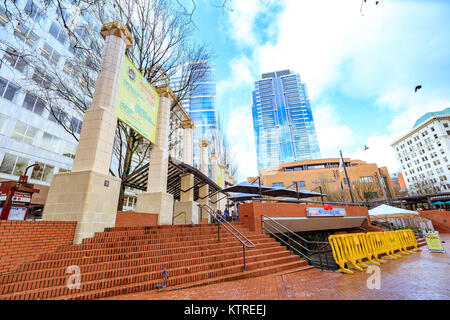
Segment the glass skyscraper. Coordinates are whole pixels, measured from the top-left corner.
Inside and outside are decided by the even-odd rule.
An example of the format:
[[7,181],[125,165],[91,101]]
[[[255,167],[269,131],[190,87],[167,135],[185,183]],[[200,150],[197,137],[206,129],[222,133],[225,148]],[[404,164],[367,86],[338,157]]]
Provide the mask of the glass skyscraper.
[[[194,142],[193,157],[194,166],[199,167],[200,163],[200,149],[198,143],[201,140],[208,140],[212,146],[212,149],[218,153],[220,146],[216,146],[217,142],[217,113],[215,105],[216,89],[215,73],[214,66],[207,61],[190,62],[197,65],[192,67],[193,72],[197,72],[201,75],[192,75],[193,78],[198,79],[193,87],[189,91],[188,95],[181,101],[184,108],[188,113],[195,124],[193,138]],[[183,76],[179,75],[171,78],[171,85],[176,91],[180,85],[180,80]]]
[[258,170],[271,166],[278,166],[283,163],[320,158],[320,151],[309,100],[305,84],[301,82],[300,75],[287,70],[263,73],[260,79],[255,82],[255,89],[253,93],[253,101],[252,110],[257,156]]

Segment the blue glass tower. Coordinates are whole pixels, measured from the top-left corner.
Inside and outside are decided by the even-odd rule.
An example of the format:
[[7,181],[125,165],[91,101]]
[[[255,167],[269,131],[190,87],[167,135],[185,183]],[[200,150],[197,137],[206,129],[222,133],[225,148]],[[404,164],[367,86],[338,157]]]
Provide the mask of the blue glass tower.
[[287,70],[262,74],[261,79],[255,82],[255,89],[253,93],[253,99],[252,112],[257,154],[258,170],[271,166],[278,166],[282,163],[320,158],[320,151],[309,100],[305,84],[301,82],[300,75]]
[[[213,147],[216,141],[217,129],[217,114],[215,104],[216,90],[215,73],[214,66],[206,61],[198,61],[190,63],[194,65],[191,70],[199,75],[191,75],[197,81],[190,89],[188,95],[181,101],[184,108],[188,113],[195,124],[193,136],[193,158],[194,166],[199,167],[200,155],[200,149],[198,143],[201,140],[208,140]],[[176,89],[178,88],[181,76],[171,78],[171,85]]]

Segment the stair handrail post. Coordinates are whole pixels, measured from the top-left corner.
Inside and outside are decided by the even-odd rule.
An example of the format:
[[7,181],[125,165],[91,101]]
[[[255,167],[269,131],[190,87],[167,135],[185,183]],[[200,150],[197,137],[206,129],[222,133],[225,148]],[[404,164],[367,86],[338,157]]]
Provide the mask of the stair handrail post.
[[245,250],[245,246],[243,243],[242,247],[243,245],[243,272],[246,272],[246,263]]

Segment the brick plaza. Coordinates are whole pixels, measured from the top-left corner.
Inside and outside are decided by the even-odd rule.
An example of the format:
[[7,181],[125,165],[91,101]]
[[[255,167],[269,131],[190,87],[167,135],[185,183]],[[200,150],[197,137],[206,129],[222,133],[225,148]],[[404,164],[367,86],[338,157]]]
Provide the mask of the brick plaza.
[[403,257],[397,260],[392,260],[380,266],[381,284],[381,289],[368,289],[367,280],[371,275],[365,272],[356,272],[352,275],[316,269],[310,269],[298,272],[263,276],[255,278],[221,283],[206,286],[176,290],[164,289],[156,291],[116,296],[108,299],[117,300],[332,300],[336,299],[344,300],[450,300],[450,260],[449,256],[450,244],[450,234],[440,234],[446,253],[430,253],[426,246],[422,247],[422,252]]

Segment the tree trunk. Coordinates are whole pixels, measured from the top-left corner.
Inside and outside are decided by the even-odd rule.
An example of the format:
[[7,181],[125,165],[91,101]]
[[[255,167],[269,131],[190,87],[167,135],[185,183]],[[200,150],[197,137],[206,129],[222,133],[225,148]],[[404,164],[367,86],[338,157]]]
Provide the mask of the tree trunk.
[[[131,148],[133,147],[134,135],[133,137],[134,133],[130,128],[130,133],[127,139],[126,152],[124,159],[124,161],[123,172],[121,178],[122,180],[127,178],[130,172],[131,160],[132,159]],[[124,200],[125,196],[125,186],[122,182],[121,184],[120,191],[117,210],[119,211],[123,211]]]

